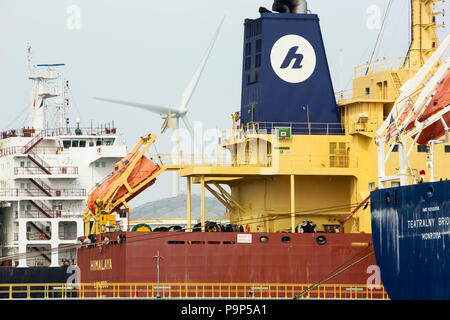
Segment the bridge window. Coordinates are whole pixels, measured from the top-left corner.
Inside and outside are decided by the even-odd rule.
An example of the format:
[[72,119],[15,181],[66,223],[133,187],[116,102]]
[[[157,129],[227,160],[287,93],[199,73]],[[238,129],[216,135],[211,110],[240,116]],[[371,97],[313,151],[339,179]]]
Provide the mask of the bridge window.
[[445,151],[446,153],[450,153],[450,145],[446,145],[445,147]]
[[66,148],[70,148],[71,144],[71,141],[69,140],[64,140],[63,143],[63,147]]
[[425,152],[425,154],[428,150],[428,149],[427,145],[418,145],[417,148],[417,152]]

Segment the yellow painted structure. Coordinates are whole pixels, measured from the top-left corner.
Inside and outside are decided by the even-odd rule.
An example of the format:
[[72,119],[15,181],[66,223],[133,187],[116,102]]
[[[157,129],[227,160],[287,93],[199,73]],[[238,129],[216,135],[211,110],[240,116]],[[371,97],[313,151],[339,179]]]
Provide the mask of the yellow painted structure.
[[[400,92],[401,86],[418,71],[439,45],[436,30],[439,26],[435,23],[435,16],[443,12],[434,12],[435,4],[441,1],[412,0],[412,42],[405,58],[399,60],[397,67],[393,67],[388,60],[377,61],[372,64],[356,67],[352,91],[338,93],[337,98],[343,131],[343,135],[314,135],[314,127],[307,123],[291,123],[289,127],[307,129],[309,134],[293,135],[288,138],[278,138],[274,135],[263,133],[255,122],[243,128],[238,127],[239,113],[232,114],[232,130],[223,133],[220,146],[230,154],[230,162],[226,165],[218,161],[217,165],[203,165],[184,166],[179,172],[180,176],[192,179],[193,183],[202,183],[227,209],[229,219],[233,223],[246,226],[251,232],[295,232],[296,227],[304,221],[313,221],[317,226],[317,231],[338,232],[341,223],[377,186],[377,152],[373,137],[389,113]],[[370,207],[365,206],[344,223],[344,233],[370,233]],[[437,145],[435,151],[435,167],[438,174],[437,179],[450,177],[450,169],[444,166],[450,159],[450,153],[444,153],[444,145]],[[418,170],[426,169],[426,154],[415,149],[410,159],[417,166],[408,172],[418,175]],[[387,174],[391,174],[398,165],[395,159],[387,164]],[[264,128],[277,128],[277,123],[269,124],[265,123]],[[226,193],[226,186],[232,191]]]

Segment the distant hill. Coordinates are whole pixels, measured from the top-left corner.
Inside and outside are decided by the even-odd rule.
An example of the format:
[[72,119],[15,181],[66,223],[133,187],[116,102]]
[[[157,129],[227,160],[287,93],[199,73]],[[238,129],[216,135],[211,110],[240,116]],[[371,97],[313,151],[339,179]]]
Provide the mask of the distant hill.
[[[160,218],[164,219],[173,218],[186,218],[187,214],[187,198],[186,194],[182,194],[176,197],[170,197],[161,199],[156,201],[148,202],[131,210],[130,215],[130,219],[145,219]],[[211,197],[205,197],[205,213],[206,219],[224,219],[224,215],[226,211],[225,207],[215,198]],[[191,197],[191,214],[193,219],[201,219],[201,199],[200,195],[192,194]]]

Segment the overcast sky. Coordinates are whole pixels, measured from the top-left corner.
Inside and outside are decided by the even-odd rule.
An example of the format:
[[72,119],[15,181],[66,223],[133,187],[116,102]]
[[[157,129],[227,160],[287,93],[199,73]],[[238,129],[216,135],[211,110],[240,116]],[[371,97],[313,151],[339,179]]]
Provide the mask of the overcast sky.
[[[223,27],[189,107],[188,117],[192,123],[201,123],[204,129],[225,129],[231,126],[230,115],[240,108],[243,25],[244,18],[257,18],[259,6],[272,7],[272,0],[173,0],[169,1],[143,0],[0,0],[0,88],[1,102],[0,130],[26,126],[31,81],[27,79],[27,43],[31,43],[36,63],[65,63],[64,75],[70,81],[72,125],[77,117],[87,126],[92,122],[107,122],[114,120],[127,145],[131,148],[141,136],[150,132],[158,134],[157,146],[159,152],[171,152],[170,132],[160,135],[162,119],[157,115],[145,111],[94,100],[95,95],[139,102],[178,106],[183,92],[207,48],[222,17],[226,16]],[[353,67],[368,61],[379,31],[376,16],[382,16],[389,0],[351,0],[339,1],[309,0],[309,9],[321,18],[321,26],[335,91],[352,88]],[[377,58],[388,57],[395,59],[406,54],[409,42],[409,0],[394,0]],[[164,174],[153,187],[132,201],[132,207],[144,202],[171,196],[171,174]],[[438,18],[438,22],[450,23],[448,16]],[[440,29],[440,39],[449,31]],[[185,181],[181,180],[181,191],[185,190]],[[444,6],[450,13],[448,1]]]

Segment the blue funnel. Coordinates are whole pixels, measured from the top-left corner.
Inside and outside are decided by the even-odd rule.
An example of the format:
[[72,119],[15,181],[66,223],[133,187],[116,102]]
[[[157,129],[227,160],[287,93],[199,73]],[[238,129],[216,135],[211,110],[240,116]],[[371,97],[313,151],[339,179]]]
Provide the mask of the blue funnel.
[[262,13],[260,18],[255,20],[245,19],[241,111],[241,126],[245,126],[251,123],[258,123],[258,127],[270,130],[275,126],[291,126],[293,134],[343,134],[341,126],[324,46],[320,28],[318,16],[314,14],[294,14]]

